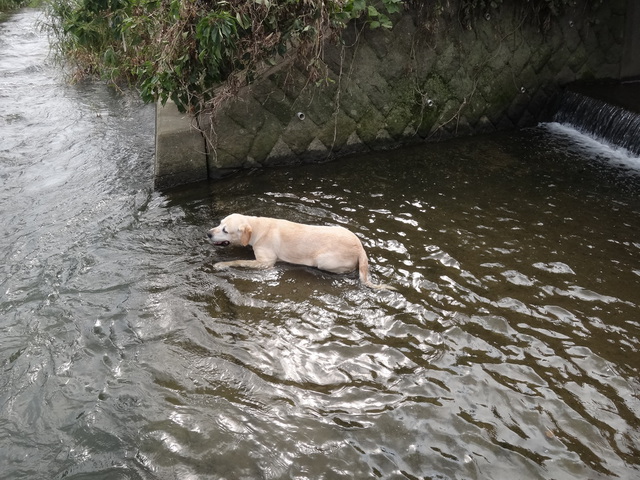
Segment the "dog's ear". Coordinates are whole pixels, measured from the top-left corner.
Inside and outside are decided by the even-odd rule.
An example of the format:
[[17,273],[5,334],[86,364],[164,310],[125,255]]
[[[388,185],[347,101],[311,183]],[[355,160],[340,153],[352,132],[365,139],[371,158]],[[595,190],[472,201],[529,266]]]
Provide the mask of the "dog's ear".
[[244,224],[238,229],[241,233],[241,237],[240,241],[241,245],[246,246],[249,244],[251,238],[252,230],[250,225],[248,224]]

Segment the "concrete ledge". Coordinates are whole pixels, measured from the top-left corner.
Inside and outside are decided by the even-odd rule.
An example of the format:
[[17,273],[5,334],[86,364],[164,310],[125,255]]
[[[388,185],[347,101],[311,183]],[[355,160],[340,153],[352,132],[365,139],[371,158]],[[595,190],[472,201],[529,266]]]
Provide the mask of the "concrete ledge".
[[204,137],[195,126],[195,119],[190,115],[181,113],[173,102],[168,101],[165,106],[156,103],[156,144],[155,167],[155,189],[161,189],[208,179],[206,146]]
[[640,23],[640,5],[637,1],[629,0],[627,4],[626,22],[624,35],[623,56],[621,64],[620,78],[627,79],[633,78],[636,79],[640,78],[640,30],[638,26]]

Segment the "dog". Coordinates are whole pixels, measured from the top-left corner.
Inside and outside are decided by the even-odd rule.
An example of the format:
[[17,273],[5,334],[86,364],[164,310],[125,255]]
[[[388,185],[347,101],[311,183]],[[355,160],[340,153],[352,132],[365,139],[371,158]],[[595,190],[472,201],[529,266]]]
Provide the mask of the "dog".
[[279,261],[312,267],[338,274],[344,274],[358,269],[360,282],[368,287],[375,289],[395,290],[395,288],[384,284],[375,284],[370,281],[369,275],[368,258],[361,242],[355,234],[341,226],[321,226],[307,225],[276,218],[249,216],[234,213],[223,219],[219,226],[212,228],[207,235],[211,243],[216,246],[239,245],[252,247],[255,255],[255,260],[237,260],[214,263],[213,268],[217,270],[223,270],[230,267],[269,268]]

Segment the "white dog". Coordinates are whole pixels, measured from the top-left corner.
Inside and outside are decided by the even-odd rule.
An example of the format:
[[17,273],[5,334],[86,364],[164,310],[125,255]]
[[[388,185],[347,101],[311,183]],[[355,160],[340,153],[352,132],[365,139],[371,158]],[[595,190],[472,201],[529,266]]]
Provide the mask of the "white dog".
[[355,234],[340,226],[315,226],[301,224],[274,218],[247,216],[239,214],[231,214],[222,220],[219,226],[211,229],[208,233],[209,240],[215,245],[252,245],[256,260],[237,260],[217,263],[212,266],[219,271],[229,267],[270,268],[278,261],[309,266],[334,273],[341,274],[350,272],[358,268],[360,281],[370,288],[396,290],[390,286],[372,283],[369,279],[368,259],[361,242]]

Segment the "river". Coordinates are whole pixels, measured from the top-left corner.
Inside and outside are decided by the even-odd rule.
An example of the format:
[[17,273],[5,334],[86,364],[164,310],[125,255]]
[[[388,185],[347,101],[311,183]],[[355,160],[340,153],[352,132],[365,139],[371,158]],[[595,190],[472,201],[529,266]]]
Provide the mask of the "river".
[[[131,92],[117,92],[99,83],[69,84],[48,57],[47,37],[34,26],[40,14],[27,8],[0,24],[0,376],[0,478],[5,479],[552,479],[628,479],[640,477],[640,161],[555,124],[359,157],[330,164],[258,171],[161,193],[153,190],[154,111]],[[355,275],[341,276],[285,264],[266,271],[213,271],[215,261],[251,257],[246,248],[215,248],[206,241],[206,231],[230,212],[275,216],[308,223],[346,225],[364,241],[375,281],[395,285],[397,292],[375,292],[360,286]]]

